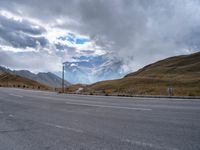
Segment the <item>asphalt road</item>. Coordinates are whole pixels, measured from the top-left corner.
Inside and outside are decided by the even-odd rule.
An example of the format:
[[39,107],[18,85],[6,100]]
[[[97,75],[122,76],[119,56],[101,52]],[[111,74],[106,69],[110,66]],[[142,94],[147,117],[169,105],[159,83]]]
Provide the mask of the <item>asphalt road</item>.
[[0,88],[0,150],[200,150],[200,100],[175,99],[153,98],[128,98],[91,96],[71,95],[59,95],[55,93],[16,89]]

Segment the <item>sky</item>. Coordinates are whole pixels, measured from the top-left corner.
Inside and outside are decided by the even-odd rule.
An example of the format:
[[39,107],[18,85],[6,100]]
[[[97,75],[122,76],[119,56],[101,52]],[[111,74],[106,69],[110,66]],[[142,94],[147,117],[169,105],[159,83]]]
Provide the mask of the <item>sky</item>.
[[95,56],[108,55],[120,60],[123,64],[123,69],[127,72],[135,71],[143,66],[161,59],[176,55],[188,54],[200,51],[200,0],[0,0],[0,65],[8,67],[12,69],[27,69],[34,72],[45,72],[49,71],[54,72],[61,70],[62,63],[66,61],[74,61],[73,57],[90,56]]

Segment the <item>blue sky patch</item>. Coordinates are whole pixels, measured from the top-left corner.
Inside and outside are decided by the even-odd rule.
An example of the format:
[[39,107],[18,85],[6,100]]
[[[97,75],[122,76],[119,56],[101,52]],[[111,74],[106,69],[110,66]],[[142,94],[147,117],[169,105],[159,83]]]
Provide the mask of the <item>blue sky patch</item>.
[[76,38],[74,34],[72,33],[68,33],[67,37],[66,35],[66,40],[74,44],[76,40]]
[[84,44],[90,41],[88,40],[90,39],[82,38],[77,38],[76,40],[76,44]]
[[72,33],[68,33],[66,36],[62,36],[58,37],[58,39],[63,41],[67,41],[73,44],[80,44],[80,45],[84,44],[88,42],[89,42],[91,41],[87,38],[82,38],[76,37],[76,35]]

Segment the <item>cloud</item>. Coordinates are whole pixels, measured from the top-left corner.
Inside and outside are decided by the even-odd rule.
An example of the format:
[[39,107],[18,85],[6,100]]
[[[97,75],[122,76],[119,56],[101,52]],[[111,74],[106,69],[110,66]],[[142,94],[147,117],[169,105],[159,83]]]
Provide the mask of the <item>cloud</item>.
[[82,45],[88,42],[90,42],[90,39],[88,38],[81,37],[77,37],[76,35],[72,33],[69,33],[65,36],[61,36],[57,38],[63,41],[67,41],[73,44],[78,44]]
[[[189,53],[199,51],[200,35],[199,30],[200,26],[200,22],[199,18],[200,14],[200,2],[197,0],[167,0],[163,1],[159,0],[118,0],[114,1],[102,0],[48,0],[48,2],[39,0],[10,0],[9,2],[1,1],[0,4],[0,8],[27,19],[38,22],[39,28],[31,28],[32,23],[28,22],[19,22],[7,19],[3,21],[9,24],[7,28],[3,25],[0,26],[1,31],[1,37],[0,41],[9,43],[15,47],[35,47],[38,43],[43,47],[47,47],[50,45],[49,51],[61,57],[69,57],[65,55],[81,55],[85,51],[85,55],[90,55],[86,50],[92,50],[95,54],[108,53],[114,55],[118,59],[122,60],[127,71],[133,71],[147,64],[170,56]],[[59,30],[58,37],[70,32],[76,35],[83,35],[89,39],[89,43],[81,39],[77,44],[71,36],[72,43],[75,42],[75,44],[67,45],[61,42],[53,43],[53,41],[43,35],[47,34],[54,30]],[[20,37],[17,36],[20,30]],[[4,32],[9,30],[13,32]],[[61,31],[67,31],[64,33],[60,32]],[[13,22],[11,26],[9,22]],[[51,43],[47,44],[49,40]],[[85,47],[80,45],[87,45]],[[62,51],[64,50],[69,52]]]
[[68,55],[69,53],[73,58],[73,55],[101,55],[105,53],[101,48],[96,45],[94,41],[92,41],[86,36],[84,36],[68,32],[68,33],[57,37],[56,40],[54,40],[55,45],[58,50],[63,50],[68,51]]
[[80,52],[85,53],[85,55],[95,54],[94,53],[96,52],[93,50],[83,50]]
[[17,20],[13,18],[10,18],[6,16],[0,15],[0,37],[4,42],[0,43],[10,45],[17,48],[23,48],[30,47],[35,48],[39,45],[43,47],[45,47],[48,43],[48,41],[42,34],[46,32],[44,28],[34,24],[25,20]]
[[49,71],[56,71],[61,70],[61,63],[60,57],[54,54],[49,54],[49,53],[45,51],[37,52],[19,52],[5,51],[1,51],[0,49],[0,64],[3,64],[1,65],[15,69],[23,70],[25,69],[30,70],[34,72],[39,72],[44,71],[48,72]]

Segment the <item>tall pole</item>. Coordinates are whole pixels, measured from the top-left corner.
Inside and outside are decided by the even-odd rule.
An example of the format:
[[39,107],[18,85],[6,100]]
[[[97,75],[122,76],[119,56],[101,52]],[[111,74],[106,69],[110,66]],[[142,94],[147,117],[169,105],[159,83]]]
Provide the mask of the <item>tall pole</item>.
[[64,65],[63,63],[62,72],[62,93],[64,93]]

